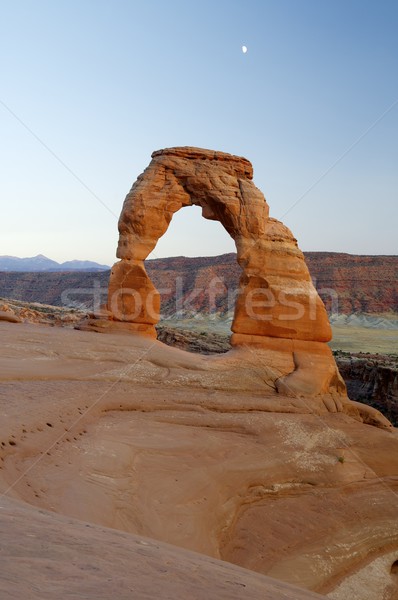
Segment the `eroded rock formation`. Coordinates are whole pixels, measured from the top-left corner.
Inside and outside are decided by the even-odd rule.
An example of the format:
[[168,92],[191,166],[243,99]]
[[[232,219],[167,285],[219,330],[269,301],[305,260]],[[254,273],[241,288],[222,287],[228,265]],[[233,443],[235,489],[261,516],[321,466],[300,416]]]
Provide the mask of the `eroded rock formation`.
[[[119,222],[120,235],[117,256],[122,260],[113,267],[109,286],[108,307],[117,321],[146,324],[148,333],[155,336],[153,326],[159,319],[159,299],[146,273],[143,263],[167,229],[174,213],[186,206],[197,205],[201,207],[203,217],[220,222],[235,241],[237,248],[237,260],[242,269],[240,288],[233,325],[233,344],[267,344],[265,337],[325,342],[330,339],[331,333],[325,309],[314,288],[302,254],[291,232],[281,223],[269,217],[269,209],[262,192],[254,185],[252,165],[246,159],[219,152],[189,148],[172,148],[154,152],[149,167],[138,178],[125,200]],[[131,289],[138,291],[138,295],[131,294]]]
[[243,158],[220,152],[188,147],[159,150],[153,153],[150,165],[138,178],[125,200],[119,222],[118,262],[113,266],[110,277],[107,307],[95,322],[88,325],[98,330],[125,330],[155,338],[160,309],[160,296],[146,272],[144,262],[168,227],[173,215],[182,208],[194,205],[201,206],[203,218],[219,221],[234,240],[237,248],[237,260],[242,270],[232,329],[231,345],[235,347],[268,352],[265,358],[275,365],[273,383],[277,392],[289,397],[311,397],[322,396],[322,401],[331,412],[342,410],[348,402],[344,384],[327,343],[331,338],[331,330],[324,305],[314,287],[302,253],[289,229],[282,223],[269,216],[269,209],[263,194],[253,183],[253,171],[251,163]]

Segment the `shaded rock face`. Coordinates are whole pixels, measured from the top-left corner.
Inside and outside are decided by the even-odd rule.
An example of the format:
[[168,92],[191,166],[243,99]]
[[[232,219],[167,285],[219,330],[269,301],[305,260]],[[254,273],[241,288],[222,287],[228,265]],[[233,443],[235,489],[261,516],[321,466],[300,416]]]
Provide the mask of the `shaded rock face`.
[[231,348],[227,336],[215,333],[190,331],[186,329],[178,329],[165,325],[157,326],[157,339],[167,345],[179,348],[188,352],[196,353],[204,355],[220,354],[228,352]]
[[396,426],[398,425],[398,358],[380,355],[355,355],[349,356],[345,355],[341,355],[336,358],[339,369],[345,380],[350,398],[367,404],[379,410]]
[[145,271],[143,262],[155,247],[158,240],[166,231],[174,213],[184,207],[199,205],[205,218],[219,221],[235,241],[237,249],[237,260],[242,270],[232,329],[232,344],[267,344],[267,337],[323,342],[330,340],[331,333],[325,309],[313,286],[303,255],[290,231],[281,223],[269,217],[269,208],[262,193],[252,182],[253,172],[251,164],[246,159],[219,152],[189,148],[172,148],[154,152],[149,167],[138,178],[125,200],[119,222],[119,242],[117,256],[122,260],[113,267],[109,285],[108,308],[116,321],[131,323],[146,324],[148,334],[154,335],[154,325],[159,319],[160,299]]

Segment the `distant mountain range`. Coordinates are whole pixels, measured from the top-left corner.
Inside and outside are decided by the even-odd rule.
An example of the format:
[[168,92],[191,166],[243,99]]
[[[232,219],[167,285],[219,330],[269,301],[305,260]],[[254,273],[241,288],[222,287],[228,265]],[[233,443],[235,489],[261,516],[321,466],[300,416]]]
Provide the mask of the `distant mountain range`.
[[63,263],[59,263],[40,254],[34,257],[21,258],[12,256],[0,256],[0,271],[17,272],[50,272],[73,271],[81,271],[92,272],[108,270],[111,268],[106,265],[102,265],[92,261],[78,260],[67,261]]

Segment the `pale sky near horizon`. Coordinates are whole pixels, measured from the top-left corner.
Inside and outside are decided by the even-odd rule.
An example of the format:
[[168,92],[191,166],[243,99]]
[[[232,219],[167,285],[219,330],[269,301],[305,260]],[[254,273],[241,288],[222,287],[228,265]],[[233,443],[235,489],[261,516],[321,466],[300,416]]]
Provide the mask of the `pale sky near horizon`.
[[[60,262],[83,258],[111,265],[116,260],[117,220],[125,196],[138,175],[148,165],[153,149],[185,145],[216,149],[247,157],[254,165],[254,181],[266,196],[272,216],[282,220],[291,228],[302,249],[369,254],[397,254],[398,194],[398,3],[394,1],[342,0],[178,0],[137,2],[133,0],[0,0],[0,96],[1,160],[0,192],[2,212],[0,223],[0,255],[32,256],[40,253]],[[235,250],[233,243],[220,224],[201,219],[199,208],[185,208],[176,215],[152,257],[214,255]]]

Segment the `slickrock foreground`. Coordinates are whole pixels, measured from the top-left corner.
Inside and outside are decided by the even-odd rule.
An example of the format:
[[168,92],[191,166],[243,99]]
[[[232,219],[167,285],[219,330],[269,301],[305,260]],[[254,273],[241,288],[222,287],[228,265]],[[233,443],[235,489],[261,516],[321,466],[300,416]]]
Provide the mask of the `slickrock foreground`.
[[[392,600],[398,592],[394,564],[398,559],[398,441],[396,431],[364,424],[340,412],[314,415],[310,401],[275,394],[254,356],[251,368],[239,358],[241,348],[217,357],[193,355],[144,337],[118,334],[101,335],[75,330],[5,322],[1,324],[1,371],[0,482],[7,501],[21,501],[74,518],[175,545],[233,563],[340,600]],[[14,521],[7,517],[3,524],[13,532],[21,553],[19,568],[47,564],[38,540],[21,537]],[[67,550],[65,556],[76,556],[74,569],[83,572],[87,563],[71,541],[74,551]],[[10,555],[8,544],[2,544],[2,566]],[[264,593],[264,598],[280,598],[275,592]],[[98,576],[100,582],[105,563],[100,562]]]
[[195,600],[259,600],[318,600],[320,596],[238,567],[156,541],[73,520],[3,498],[0,502],[1,569],[0,582],[0,597],[5,600],[54,600],[58,599],[101,600],[149,600],[156,599],[173,600],[191,598]]

